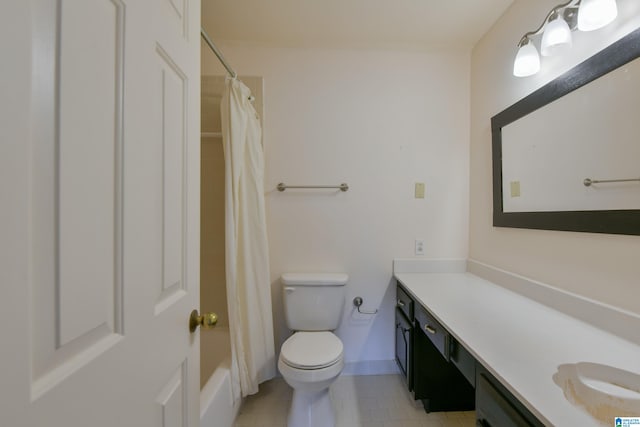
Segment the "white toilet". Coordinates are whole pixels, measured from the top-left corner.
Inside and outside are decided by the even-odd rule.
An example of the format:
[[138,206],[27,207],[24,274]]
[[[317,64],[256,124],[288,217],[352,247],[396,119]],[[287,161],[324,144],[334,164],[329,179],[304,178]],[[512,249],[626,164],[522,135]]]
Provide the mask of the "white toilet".
[[345,286],[349,277],[345,274],[311,274],[305,273],[295,274],[282,274],[284,309],[287,325],[295,333],[283,343],[278,362],[278,368],[284,379],[293,389],[293,396],[288,418],[288,427],[335,427],[335,416],[329,396],[329,387],[340,374],[344,366],[343,345],[340,339],[332,333],[339,325],[345,302]]

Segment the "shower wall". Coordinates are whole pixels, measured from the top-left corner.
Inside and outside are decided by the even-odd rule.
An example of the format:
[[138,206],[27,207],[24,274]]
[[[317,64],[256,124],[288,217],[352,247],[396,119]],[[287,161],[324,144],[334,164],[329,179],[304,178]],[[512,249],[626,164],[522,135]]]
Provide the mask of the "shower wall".
[[[221,131],[220,103],[224,88],[225,76],[202,75],[201,80],[201,220],[200,307],[201,312],[215,312],[218,316],[218,324],[214,330],[201,330],[201,388],[207,381],[221,362],[230,356],[229,325],[225,273],[225,250],[224,187],[224,155]],[[240,79],[250,88],[255,98],[254,105],[262,119],[262,77],[241,77]]]

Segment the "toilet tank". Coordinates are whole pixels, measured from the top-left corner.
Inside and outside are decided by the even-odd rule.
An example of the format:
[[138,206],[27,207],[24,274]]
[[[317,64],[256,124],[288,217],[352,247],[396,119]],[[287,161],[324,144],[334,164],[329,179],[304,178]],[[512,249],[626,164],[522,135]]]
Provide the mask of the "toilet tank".
[[283,286],[283,300],[285,317],[288,328],[295,331],[331,331],[337,329],[341,319],[345,301],[346,284],[348,280],[348,275],[339,273],[286,273],[281,276],[281,282]]

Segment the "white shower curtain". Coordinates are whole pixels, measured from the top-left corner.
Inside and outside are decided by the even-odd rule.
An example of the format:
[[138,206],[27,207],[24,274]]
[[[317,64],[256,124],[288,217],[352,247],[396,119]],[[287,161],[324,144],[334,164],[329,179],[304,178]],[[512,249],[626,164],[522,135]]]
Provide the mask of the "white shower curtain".
[[221,105],[221,111],[225,165],[225,224],[226,246],[226,280],[232,353],[231,372],[234,398],[257,393],[259,383],[274,377],[276,372],[270,282],[263,181],[264,163],[261,126],[258,115],[249,99],[251,95],[249,88],[236,78],[227,78]]

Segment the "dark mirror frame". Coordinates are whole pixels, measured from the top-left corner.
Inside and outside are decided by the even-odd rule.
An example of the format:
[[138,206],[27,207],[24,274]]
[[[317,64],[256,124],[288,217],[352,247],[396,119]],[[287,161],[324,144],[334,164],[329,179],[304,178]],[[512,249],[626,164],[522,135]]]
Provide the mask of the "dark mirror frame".
[[502,169],[502,128],[507,125],[639,57],[640,53],[640,29],[637,29],[562,75],[491,118],[493,175],[493,226],[504,227],[600,233],[640,235],[640,210],[545,211],[533,212],[503,212]]

